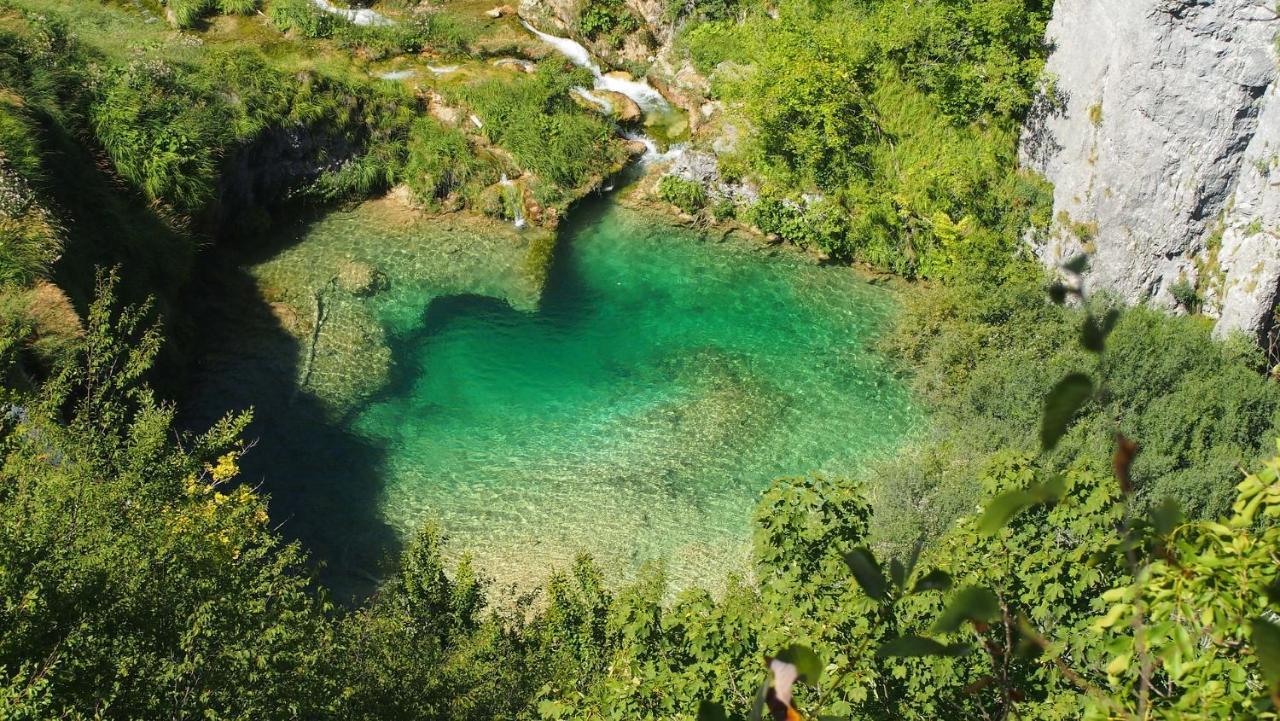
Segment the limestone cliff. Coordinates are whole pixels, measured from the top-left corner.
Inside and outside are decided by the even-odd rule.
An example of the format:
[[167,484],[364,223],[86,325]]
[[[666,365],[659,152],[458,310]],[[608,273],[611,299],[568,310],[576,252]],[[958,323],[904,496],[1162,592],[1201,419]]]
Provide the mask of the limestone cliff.
[[1085,248],[1094,254],[1086,282],[1092,290],[1108,290],[1131,302],[1146,301],[1173,309],[1197,304],[1217,318],[1219,335],[1235,330],[1268,335],[1280,289],[1280,99],[1277,88],[1276,36],[1280,25],[1272,0],[1057,0],[1047,36],[1050,47],[1045,90],[1027,121],[1022,146],[1024,163],[1043,173],[1054,183],[1055,222],[1048,236],[1034,239],[1035,252],[1050,265]]

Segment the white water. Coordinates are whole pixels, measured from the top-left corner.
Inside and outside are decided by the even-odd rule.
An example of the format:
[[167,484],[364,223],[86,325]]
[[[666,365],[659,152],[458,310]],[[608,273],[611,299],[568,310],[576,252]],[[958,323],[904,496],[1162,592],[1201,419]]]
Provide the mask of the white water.
[[573,92],[586,100],[599,107],[607,114],[613,113],[613,106],[610,101],[595,94],[583,88],[574,88]]
[[315,5],[326,12],[342,17],[353,24],[360,26],[385,26],[393,24],[393,21],[371,9],[364,8],[358,9],[351,9],[338,7],[327,0],[312,0]]
[[437,66],[433,66],[427,65],[428,69],[435,75],[442,75],[452,73],[459,69],[459,65]]
[[[517,191],[517,196],[514,203],[515,207],[514,213],[513,224],[516,229],[520,229],[526,226],[526,222],[523,213],[522,191]],[[503,173],[500,179],[500,185],[507,187],[515,187],[514,182],[508,178],[507,174]]]
[[403,80],[412,77],[416,74],[416,71],[409,69],[401,70],[382,73],[377,76],[379,79],[393,81]]
[[575,64],[590,71],[594,77],[594,88],[618,92],[632,99],[644,111],[670,111],[670,105],[660,93],[646,82],[606,76],[584,46],[570,39],[553,36],[539,31],[522,19],[522,25],[537,37],[549,44]]
[[641,163],[673,161],[685,151],[686,143],[673,144],[664,152],[660,152],[656,143],[648,136],[640,133],[624,132],[623,135],[629,140],[639,142],[645,146],[647,152],[639,159]]

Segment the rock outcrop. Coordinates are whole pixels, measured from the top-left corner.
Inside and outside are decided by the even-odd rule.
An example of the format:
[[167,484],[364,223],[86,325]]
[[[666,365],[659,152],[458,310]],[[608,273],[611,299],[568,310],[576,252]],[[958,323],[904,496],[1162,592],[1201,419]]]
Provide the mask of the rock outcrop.
[[1280,292],[1280,121],[1275,38],[1280,26],[1273,4],[1253,0],[1057,0],[1047,35],[1052,48],[1047,67],[1047,86],[1028,119],[1022,142],[1023,161],[1054,183],[1054,223],[1048,236],[1034,239],[1035,250],[1046,264],[1056,263],[1083,249],[1094,255],[1085,283],[1093,290],[1107,290],[1130,302],[1147,301],[1170,309],[1201,304],[1205,312],[1218,317],[1217,332],[1271,333],[1273,310]]

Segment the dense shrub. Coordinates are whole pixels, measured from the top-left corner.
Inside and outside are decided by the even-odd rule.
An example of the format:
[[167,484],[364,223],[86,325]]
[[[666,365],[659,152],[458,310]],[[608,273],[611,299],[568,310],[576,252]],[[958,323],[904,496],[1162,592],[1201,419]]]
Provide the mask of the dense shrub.
[[666,175],[661,178],[657,186],[657,193],[661,199],[678,207],[686,213],[696,213],[704,207],[707,201],[706,189],[699,182],[672,175]]
[[780,235],[848,259],[857,259],[905,275],[945,279],[969,262],[1002,264],[1015,247],[1017,234],[1009,227],[1046,222],[1049,197],[1043,185],[1016,172],[1018,121],[1032,99],[1043,56],[1041,40],[1048,9],[1034,0],[933,0],[905,5],[892,2],[782,3],[775,12],[753,8],[737,20],[705,20],[689,23],[681,39],[698,68],[711,74],[713,93],[726,98],[751,132],[735,157],[724,158],[759,179],[778,202],[821,193],[841,220],[834,225],[828,212],[805,218],[772,203],[756,212]]
[[484,125],[479,131],[490,141],[508,150],[520,166],[557,186],[562,191],[575,189],[608,172],[624,159],[624,150],[609,124],[597,114],[581,108],[569,98],[571,88],[591,85],[588,72],[571,64],[550,59],[541,62],[533,75],[483,80],[460,89],[460,98],[473,109]]
[[486,186],[498,181],[497,174],[477,157],[466,137],[461,131],[451,128],[428,116],[424,116],[415,121],[409,137],[407,162],[404,171],[405,181],[420,202],[433,206],[451,192],[459,191],[468,186]]
[[625,35],[636,32],[641,29],[641,22],[627,6],[623,0],[586,0],[576,19],[576,29],[582,35],[593,40],[602,37],[608,37],[613,44],[620,44]]
[[[1012,264],[1002,277],[912,292],[887,347],[917,369],[914,381],[918,396],[933,406],[938,439],[905,452],[899,460],[875,471],[872,485],[878,514],[878,535],[904,548],[919,534],[934,538],[975,503],[977,491],[971,481],[1003,449],[1031,452],[1041,411],[1040,399],[1068,368],[1091,368],[1093,361],[1072,342],[1079,336],[1083,313],[1044,303],[1043,279],[1033,267]],[[1207,518],[1228,512],[1240,468],[1255,464],[1269,452],[1268,441],[1280,427],[1280,389],[1263,375],[1264,360],[1258,347],[1244,339],[1216,342],[1204,318],[1171,318],[1154,309],[1136,308],[1124,313],[1112,334],[1108,349],[1109,389],[1096,411],[1064,438],[1054,453],[1063,465],[1075,463],[1102,473],[1110,464],[1111,435],[1117,428],[1144,446],[1131,471],[1139,505],[1145,508],[1164,498],[1175,498],[1188,513]]]

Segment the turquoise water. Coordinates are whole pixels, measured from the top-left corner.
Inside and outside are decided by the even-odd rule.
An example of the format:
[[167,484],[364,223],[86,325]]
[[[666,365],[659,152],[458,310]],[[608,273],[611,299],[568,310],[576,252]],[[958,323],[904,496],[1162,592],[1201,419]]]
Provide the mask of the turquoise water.
[[[726,572],[746,570],[751,514],[759,495],[774,477],[815,472],[852,475],[870,459],[893,451],[918,421],[906,388],[872,346],[893,308],[893,297],[844,268],[818,266],[794,254],[738,240],[718,241],[608,203],[579,208],[565,229],[537,310],[516,310],[504,298],[502,273],[481,263],[519,265],[520,238],[501,239],[481,254],[474,238],[431,226],[383,227],[367,209],[334,213],[294,231],[284,251],[247,268],[263,293],[293,304],[293,311],[272,311],[299,326],[291,363],[279,363],[281,343],[259,354],[295,374],[307,355],[309,299],[334,262],[362,261],[386,269],[390,289],[368,297],[330,295],[328,319],[316,342],[313,365],[336,378],[358,373],[365,359],[389,357],[389,376],[376,394],[333,418],[277,376],[248,381],[264,365],[235,350],[238,365],[208,374],[225,379],[206,388],[251,388],[262,441],[244,465],[272,494],[273,513],[339,574],[358,566],[367,578],[379,554],[429,518],[444,524],[454,553],[468,552],[500,582],[531,586],[584,551],[593,554],[613,578],[627,578],[647,560],[664,560],[673,586],[716,586]],[[222,392],[205,395],[207,405],[229,402]],[[371,326],[379,332],[341,330]]]
[[624,576],[647,559],[664,558],[674,583],[711,582],[729,568],[742,568],[753,504],[772,477],[816,471],[851,473],[866,457],[892,449],[911,427],[913,415],[906,391],[867,346],[891,308],[891,298],[843,269],[823,268],[735,243],[715,243],[617,208],[582,218],[566,236],[537,312],[525,314],[484,296],[455,296],[434,300],[419,329],[394,340],[397,367],[390,386],[354,419],[354,430],[387,449],[384,513],[393,526],[405,529],[434,516],[499,579],[536,578],[587,549]]

